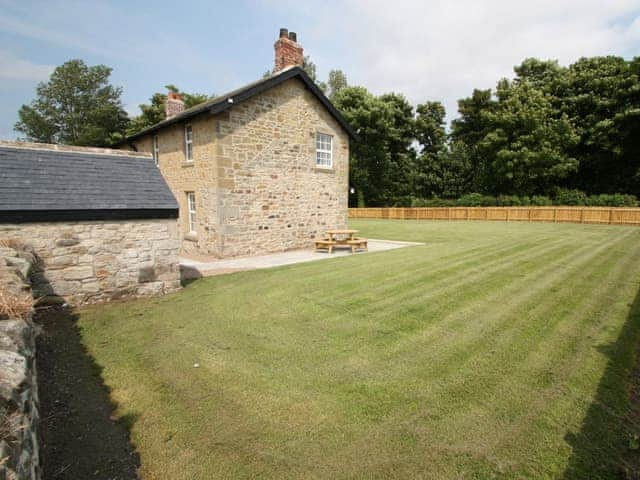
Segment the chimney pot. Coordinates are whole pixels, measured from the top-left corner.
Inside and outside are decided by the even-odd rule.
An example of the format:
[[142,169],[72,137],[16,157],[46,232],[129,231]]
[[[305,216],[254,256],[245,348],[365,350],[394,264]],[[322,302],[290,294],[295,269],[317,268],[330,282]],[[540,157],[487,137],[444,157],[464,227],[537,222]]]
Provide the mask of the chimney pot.
[[297,36],[296,32],[289,32],[288,37],[291,41],[296,42],[297,42]]
[[288,37],[288,29],[286,28],[280,28],[280,32],[279,37],[281,38],[285,37],[284,38]]

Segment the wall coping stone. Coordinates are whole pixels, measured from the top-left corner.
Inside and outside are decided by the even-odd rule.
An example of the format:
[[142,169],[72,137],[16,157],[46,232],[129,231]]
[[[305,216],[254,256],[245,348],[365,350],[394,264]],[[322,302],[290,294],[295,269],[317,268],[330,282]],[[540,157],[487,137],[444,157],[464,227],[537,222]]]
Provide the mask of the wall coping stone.
[[36,150],[46,150],[61,151],[75,153],[89,153],[103,155],[137,157],[148,159],[153,157],[151,153],[139,152],[124,150],[119,150],[107,148],[87,147],[76,146],[56,144],[41,143],[0,140],[0,147],[16,148]]

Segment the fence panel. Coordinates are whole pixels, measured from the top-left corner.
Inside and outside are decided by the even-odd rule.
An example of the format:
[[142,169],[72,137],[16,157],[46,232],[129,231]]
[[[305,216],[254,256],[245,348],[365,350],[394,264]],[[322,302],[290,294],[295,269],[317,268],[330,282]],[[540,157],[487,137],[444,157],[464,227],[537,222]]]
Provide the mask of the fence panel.
[[640,225],[640,208],[577,207],[551,206],[547,207],[440,207],[400,208],[349,208],[349,218],[425,220],[479,220],[512,221],[570,222],[575,223],[602,224]]

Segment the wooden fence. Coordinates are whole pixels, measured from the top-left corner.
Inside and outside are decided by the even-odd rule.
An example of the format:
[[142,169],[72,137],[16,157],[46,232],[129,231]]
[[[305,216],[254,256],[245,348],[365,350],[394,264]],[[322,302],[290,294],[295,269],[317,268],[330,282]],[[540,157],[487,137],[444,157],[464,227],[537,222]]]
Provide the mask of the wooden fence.
[[514,221],[570,222],[575,223],[600,224],[640,225],[640,208],[581,207],[572,207],[551,206],[547,207],[441,207],[433,208],[429,207],[409,208],[349,208],[349,218],[421,220],[481,220]]

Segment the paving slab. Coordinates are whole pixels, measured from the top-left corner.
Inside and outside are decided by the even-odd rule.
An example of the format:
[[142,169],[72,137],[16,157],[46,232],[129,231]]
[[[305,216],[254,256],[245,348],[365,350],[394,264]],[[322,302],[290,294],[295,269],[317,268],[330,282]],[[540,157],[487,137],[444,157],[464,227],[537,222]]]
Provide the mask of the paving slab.
[[[347,248],[337,248],[330,254],[326,252],[317,252],[312,249],[293,250],[264,255],[243,257],[227,259],[180,257],[180,266],[183,279],[190,279],[256,269],[269,268],[305,262],[325,260],[337,257],[352,255],[351,250]],[[368,239],[368,252],[359,252],[354,255],[365,255],[369,253],[384,251],[425,244],[421,243]]]

